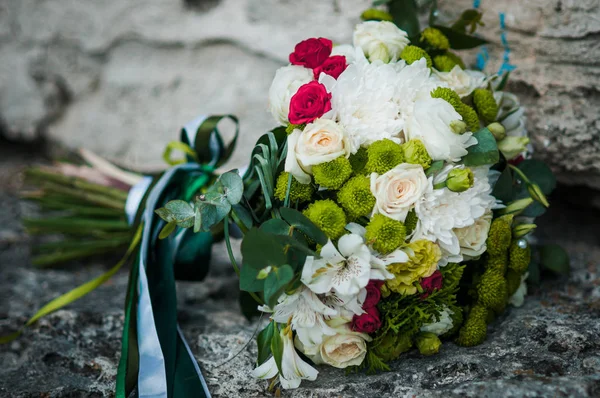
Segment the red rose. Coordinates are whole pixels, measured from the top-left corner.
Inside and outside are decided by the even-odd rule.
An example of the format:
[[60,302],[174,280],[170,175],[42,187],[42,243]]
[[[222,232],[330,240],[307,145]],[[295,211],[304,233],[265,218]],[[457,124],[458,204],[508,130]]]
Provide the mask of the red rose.
[[422,279],[421,286],[425,292],[421,296],[423,299],[428,297],[433,291],[441,289],[443,284],[443,280],[442,273],[437,269],[432,275],[426,278]]
[[298,43],[295,47],[294,52],[290,54],[289,58],[290,64],[304,66],[312,69],[319,66],[330,56],[332,49],[332,41],[325,38],[311,38]]
[[291,97],[288,118],[290,123],[298,125],[312,122],[314,120],[330,110],[331,110],[331,94],[327,92],[325,86],[315,81],[312,81],[300,87],[298,91]]
[[380,313],[376,307],[373,307],[366,309],[367,312],[361,315],[354,315],[352,322],[352,330],[357,332],[368,333],[373,333],[380,328],[382,323],[380,319]]
[[328,58],[319,66],[313,69],[315,79],[318,79],[321,72],[331,76],[336,80],[342,72],[346,69],[347,65],[346,61],[346,57],[339,55],[336,56],[332,56]]
[[366,287],[367,294],[362,308],[366,310],[366,309],[374,307],[378,304],[381,298],[381,293],[380,289],[384,282],[379,280],[370,280]]

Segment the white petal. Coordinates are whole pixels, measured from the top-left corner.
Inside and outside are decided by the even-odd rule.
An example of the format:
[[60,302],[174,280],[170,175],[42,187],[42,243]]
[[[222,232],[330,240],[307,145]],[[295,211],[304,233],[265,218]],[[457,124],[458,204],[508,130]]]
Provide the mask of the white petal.
[[341,237],[338,242],[338,247],[340,251],[343,256],[348,257],[355,253],[359,253],[362,247],[365,246],[363,238],[359,235],[353,234],[348,234]]
[[331,264],[335,264],[344,261],[344,257],[338,251],[335,247],[331,240],[327,240],[329,241],[323,246],[321,250],[320,255],[324,260]]
[[263,379],[270,379],[274,377],[278,374],[278,371],[275,359],[272,355],[268,360],[258,367],[252,371],[252,376],[256,378]]
[[298,162],[295,151],[295,148],[302,131],[296,128],[287,138],[288,147],[285,165],[285,171],[293,175],[300,183],[305,184],[310,183],[311,179],[309,175],[303,171]]
[[346,225],[345,229],[352,233],[361,236],[364,240],[364,237],[366,233],[366,228],[356,223],[350,223]]

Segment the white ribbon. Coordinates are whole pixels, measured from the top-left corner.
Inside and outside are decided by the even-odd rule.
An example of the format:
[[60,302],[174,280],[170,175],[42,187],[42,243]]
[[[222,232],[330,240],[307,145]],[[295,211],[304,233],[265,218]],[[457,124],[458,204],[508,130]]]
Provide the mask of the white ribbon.
[[137,213],[142,200],[146,192],[152,181],[152,177],[148,176],[145,176],[129,190],[125,205],[125,211],[127,219],[129,225],[132,225],[135,220],[135,217]]

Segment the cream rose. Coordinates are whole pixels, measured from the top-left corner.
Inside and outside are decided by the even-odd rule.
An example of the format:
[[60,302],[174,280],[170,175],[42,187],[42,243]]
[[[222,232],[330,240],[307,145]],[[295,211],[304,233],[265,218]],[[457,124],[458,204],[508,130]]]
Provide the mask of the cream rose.
[[418,165],[403,163],[382,175],[371,174],[371,191],[377,200],[374,209],[374,213],[379,213],[396,220],[404,222],[407,214],[411,208],[421,197],[430,183],[425,175],[422,166]]
[[288,125],[288,120],[289,106],[291,98],[298,90],[301,86],[313,80],[313,70],[295,65],[290,65],[282,67],[277,70],[269,91],[269,109],[276,121],[282,125]]
[[366,355],[367,349],[366,342],[373,340],[366,334],[352,331],[347,324],[336,328],[337,333],[332,336],[325,336],[322,343],[319,347],[318,352],[314,355],[308,355],[315,364],[327,364],[339,368],[345,368],[349,366],[353,366],[360,365],[363,361]]
[[460,248],[460,252],[466,260],[477,258],[485,252],[487,248],[486,243],[492,220],[492,211],[487,211],[484,215],[475,220],[474,224],[466,227],[455,229],[454,230],[459,242]]
[[477,88],[481,87],[484,83],[486,79],[486,75],[482,72],[470,70],[463,70],[457,65],[449,72],[436,72],[437,77],[450,88],[456,92],[461,98],[469,95]]
[[376,60],[380,60],[385,63],[397,61],[402,51],[409,42],[406,32],[400,29],[393,23],[386,21],[367,21],[356,26],[353,36],[353,43],[355,47],[362,49],[366,57],[372,62]]
[[342,127],[332,120],[326,119],[317,119],[312,123],[308,124],[303,130],[296,129],[288,136],[288,149],[285,167],[285,171],[290,173],[301,183],[306,184],[310,182],[310,176],[312,173],[312,166],[331,161],[341,156],[349,157],[352,151],[351,144]]

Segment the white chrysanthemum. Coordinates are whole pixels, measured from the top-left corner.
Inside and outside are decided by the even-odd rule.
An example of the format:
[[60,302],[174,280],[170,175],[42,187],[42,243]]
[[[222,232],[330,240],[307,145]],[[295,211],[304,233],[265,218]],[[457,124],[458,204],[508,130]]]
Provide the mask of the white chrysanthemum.
[[521,282],[519,286],[513,295],[509,298],[509,303],[515,307],[521,307],[524,303],[525,297],[527,294],[527,285],[526,280],[528,277],[529,273],[526,272],[525,274],[521,276]]
[[[440,189],[433,189],[434,180],[430,177],[431,183],[421,199],[414,207],[419,220],[412,241],[426,239],[438,243],[443,250],[444,256],[440,265],[445,265],[448,261],[457,262],[462,261],[459,239],[453,230],[457,228],[463,228],[473,224],[489,210],[497,207],[496,200],[491,194],[492,189],[488,180],[489,167],[478,167],[472,169],[474,176],[474,185],[469,189],[460,193],[453,192],[446,188]],[[435,178],[438,179],[455,166],[448,166]]]
[[467,148],[473,145],[477,144],[477,140],[469,132],[462,134],[455,133],[451,127],[451,123],[462,118],[449,103],[442,99],[436,98],[430,98],[417,101],[414,106],[414,116],[408,120],[405,132],[407,139],[418,139],[422,141],[433,160],[442,160],[457,161],[468,153]]
[[313,80],[313,70],[295,65],[289,65],[279,68],[276,72],[269,90],[269,110],[277,122],[284,126],[288,124],[288,117],[290,101],[292,97],[298,90],[301,86]]
[[354,62],[356,49],[351,45],[347,44],[343,44],[341,45],[335,45],[332,50],[331,55],[332,56],[340,55],[345,57],[348,65]]
[[400,62],[393,64],[384,64],[378,61],[370,64],[359,49],[355,54],[355,61],[336,79],[322,73],[320,80],[332,94],[332,111],[330,116],[338,121],[353,141],[355,152],[361,145],[368,145],[376,141],[384,139],[390,139],[398,143],[403,143],[402,131],[408,119],[412,116],[415,101],[429,97],[429,93],[439,85],[439,81],[431,78],[429,69],[423,59],[410,65]]
[[439,336],[444,334],[451,330],[453,326],[453,321],[451,317],[454,313],[448,306],[444,305],[443,309],[440,313],[439,319],[435,318],[435,322],[423,325],[420,330],[424,332],[430,332],[435,334]]

